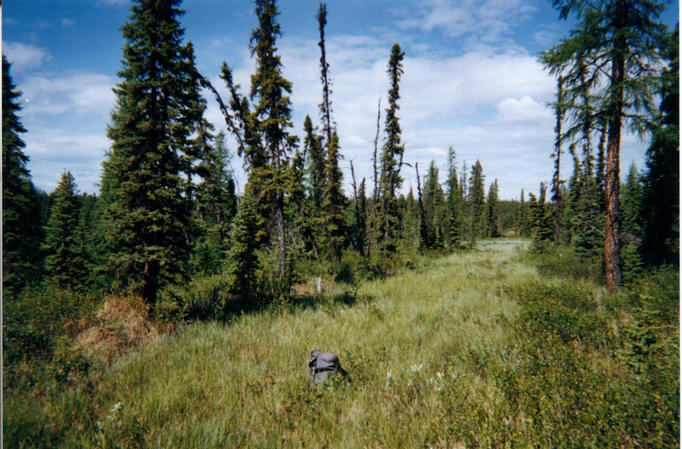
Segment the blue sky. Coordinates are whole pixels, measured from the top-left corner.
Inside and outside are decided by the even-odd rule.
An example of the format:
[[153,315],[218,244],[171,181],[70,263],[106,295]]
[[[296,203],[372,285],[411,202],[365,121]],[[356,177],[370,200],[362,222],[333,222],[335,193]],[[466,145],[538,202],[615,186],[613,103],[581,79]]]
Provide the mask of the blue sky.
[[[521,189],[537,192],[540,181],[551,180],[554,118],[546,104],[552,100],[555,82],[537,61],[538,53],[559,41],[570,30],[570,23],[562,22],[548,0],[328,0],[327,50],[333,84],[332,101],[342,147],[345,188],[350,191],[350,160],[354,163],[358,181],[366,176],[369,183],[378,98],[385,107],[388,84],[386,65],[392,44],[397,41],[406,53],[399,111],[407,162],[418,162],[423,174],[434,159],[445,179],[447,148],[453,145],[460,165],[481,161],[487,184],[498,178],[501,199],[518,198]],[[21,119],[28,132],[23,135],[35,185],[52,192],[64,169],[73,172],[80,190],[96,194],[105,152],[110,144],[105,135],[114,101],[113,88],[119,71],[123,41],[120,31],[129,14],[130,0],[11,0],[2,7],[2,50],[13,64],[11,73],[22,94]],[[249,33],[256,25],[252,2],[245,0],[186,0],[182,5],[186,12],[182,19],[186,39],[194,43],[199,70],[224,92],[223,82],[217,78],[222,60],[234,68],[236,81],[247,89],[253,66],[248,50]],[[318,33],[316,17],[319,1],[279,0],[282,35],[278,43],[286,77],[292,81],[295,130],[300,136],[305,113],[318,123],[320,98]],[[621,158],[623,171],[634,161],[641,170],[647,143],[624,132]],[[209,96],[208,118],[220,129],[225,125],[213,99]],[[679,4],[674,0],[663,19],[673,25],[679,18]],[[403,189],[416,188],[415,170],[405,167]],[[246,182],[239,158],[232,160],[239,187]]]

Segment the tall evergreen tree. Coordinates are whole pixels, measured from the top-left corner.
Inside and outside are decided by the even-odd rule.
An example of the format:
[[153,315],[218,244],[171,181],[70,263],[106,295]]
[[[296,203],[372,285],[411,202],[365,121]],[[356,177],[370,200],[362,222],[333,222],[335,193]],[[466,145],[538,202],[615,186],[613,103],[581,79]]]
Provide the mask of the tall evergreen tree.
[[231,221],[236,214],[237,206],[236,188],[230,162],[232,157],[225,143],[225,134],[221,131],[214,138],[212,143],[204,146],[199,164],[194,168],[194,172],[201,178],[195,189],[195,198],[194,205],[200,230],[200,235],[195,244],[193,259],[199,270],[205,273],[216,273],[220,271],[225,253],[228,247]]
[[563,219],[563,211],[564,207],[562,194],[561,165],[562,143],[562,123],[564,116],[563,93],[563,78],[559,75],[557,85],[557,96],[555,104],[555,114],[556,118],[555,133],[555,144],[552,156],[554,160],[554,170],[551,187],[552,195],[551,199],[554,204],[554,212],[553,216],[554,228],[554,238],[557,243],[561,241],[561,226]]
[[[607,287],[612,290],[622,283],[619,234],[619,207],[621,130],[624,120],[628,120],[632,126],[641,131],[647,119],[639,111],[651,111],[653,98],[656,91],[660,42],[665,26],[656,21],[664,7],[663,3],[653,0],[603,0],[596,2],[588,2],[580,0],[553,0],[554,5],[560,10],[560,16],[565,19],[572,13],[576,14],[578,22],[570,37],[543,54],[542,60],[555,74],[563,74],[567,81],[567,103],[570,109],[581,111],[580,99],[585,89],[589,90],[598,103],[594,105],[595,113],[606,124],[607,140],[605,197],[606,208],[605,223],[604,260]],[[575,117],[580,123],[580,113]]]
[[280,56],[276,54],[276,41],[281,32],[276,18],[279,13],[274,0],[256,0],[255,12],[260,26],[253,30],[251,38],[251,55],[256,57],[256,73],[252,74],[250,97],[255,106],[251,116],[256,133],[260,138],[260,144],[265,151],[267,162],[260,173],[252,172],[249,179],[254,176],[260,177],[260,187],[265,189],[258,194],[268,198],[271,210],[270,217],[275,226],[278,252],[278,274],[281,279],[286,279],[287,265],[284,206],[284,196],[287,189],[285,174],[287,170],[288,154],[297,144],[297,138],[287,130],[292,127],[291,116],[291,101],[289,95],[292,90],[291,82],[282,76],[282,66]]
[[432,161],[429,168],[429,172],[425,181],[424,188],[424,203],[426,226],[428,234],[428,242],[430,248],[443,248],[445,244],[446,224],[447,209],[445,199],[445,195],[439,180],[439,171],[434,161]]
[[664,263],[679,264],[679,88],[679,26],[667,37],[665,55],[669,62],[665,70],[661,92],[660,116],[657,125],[653,131],[653,138],[646,155],[646,172],[644,178],[644,232],[643,253],[647,262],[656,265]]
[[324,194],[326,160],[320,136],[315,133],[310,117],[307,114],[304,121],[304,130],[305,134],[304,141],[304,152],[308,161],[307,176],[308,189],[314,216],[319,216],[321,211]]
[[329,64],[326,58],[325,29],[327,21],[327,10],[326,3],[320,3],[317,17],[318,21],[319,33],[320,38],[318,45],[321,51],[320,62],[321,73],[320,77],[322,84],[322,101],[320,104],[320,111],[322,118],[322,130],[326,139],[327,149],[331,145],[332,137],[332,120],[331,115],[332,109],[330,96],[331,94],[331,83],[329,77]]
[[471,170],[470,184],[468,201],[470,213],[470,231],[469,238],[471,245],[481,236],[484,229],[481,225],[484,213],[485,199],[484,182],[484,178],[481,165],[478,159]]
[[40,203],[27,166],[29,159],[23,152],[25,145],[19,134],[26,132],[17,113],[22,109],[19,102],[20,93],[16,88],[10,74],[11,65],[3,53],[2,61],[2,235],[3,287],[11,291],[19,290],[28,283],[39,280],[42,259],[40,251],[42,235]]
[[322,206],[324,213],[324,225],[328,246],[330,256],[333,261],[338,261],[345,232],[345,225],[344,218],[346,202],[341,183],[342,177],[342,173],[338,165],[339,152],[338,135],[333,129],[330,143],[328,149],[327,162],[325,168],[325,176],[324,199]]
[[400,98],[399,83],[403,72],[402,63],[405,54],[397,43],[392,47],[387,70],[391,86],[388,93],[388,108],[386,109],[385,128],[386,141],[383,148],[381,159],[381,168],[380,187],[381,191],[380,210],[378,215],[379,235],[380,245],[387,254],[393,254],[397,247],[397,237],[400,220],[397,202],[397,191],[403,182],[400,173],[404,151],[404,147],[401,142],[401,130],[397,113],[399,108],[398,102]]
[[43,247],[45,254],[46,274],[61,287],[75,288],[82,285],[87,277],[87,265],[84,236],[80,219],[80,213],[81,205],[80,198],[77,194],[74,178],[69,171],[62,173],[62,178],[55,191],[52,205],[50,209],[50,215],[45,230],[46,235]]
[[488,237],[495,238],[500,237],[500,213],[499,208],[498,187],[497,178],[491,185],[490,185],[487,198],[486,211],[487,220],[486,221],[487,229],[486,233]]
[[153,0],[137,0],[132,5],[129,20],[121,29],[126,42],[123,49],[123,67],[119,74],[122,79],[114,90],[117,100],[108,134],[112,142],[112,149],[103,165],[102,193],[107,205],[104,217],[111,254],[109,263],[123,286],[141,295],[146,302],[153,303],[160,286],[183,275],[188,257],[190,213],[186,197],[187,159],[195,149],[193,135],[202,121],[205,102],[200,98],[192,46],[181,42],[184,32],[178,21],[183,12],[178,8],[179,0],[160,2]]
[[464,199],[458,177],[456,163],[456,156],[454,147],[450,146],[448,150],[448,168],[447,191],[446,204],[447,202],[447,242],[450,247],[456,247],[460,245],[463,238],[463,213]]

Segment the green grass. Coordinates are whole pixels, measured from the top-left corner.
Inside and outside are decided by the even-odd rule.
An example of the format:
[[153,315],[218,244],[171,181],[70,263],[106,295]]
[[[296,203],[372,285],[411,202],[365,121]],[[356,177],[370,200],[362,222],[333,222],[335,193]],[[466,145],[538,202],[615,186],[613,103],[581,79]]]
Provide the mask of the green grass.
[[[528,244],[518,239],[480,243],[478,251],[457,253],[438,259],[420,259],[414,269],[390,278],[361,283],[351,301],[344,285],[335,285],[316,302],[279,305],[223,323],[200,323],[180,326],[174,336],[161,339],[152,346],[124,356],[85,385],[69,388],[52,384],[46,406],[31,405],[33,412],[8,411],[8,406],[27,406],[24,396],[5,398],[5,426],[19,440],[33,426],[37,441],[67,447],[142,447],[195,448],[228,447],[383,448],[533,446],[533,440],[561,427],[539,427],[540,418],[523,405],[536,406],[513,395],[533,393],[523,382],[538,374],[530,370],[516,323],[521,311],[524,286],[539,284],[540,276],[517,249]],[[350,384],[335,378],[313,389],[308,387],[307,357],[312,349],[335,352],[352,378]],[[581,292],[598,292],[598,287],[584,283]],[[557,281],[544,281],[550,285],[564,285]],[[48,425],[47,437],[40,433]]]

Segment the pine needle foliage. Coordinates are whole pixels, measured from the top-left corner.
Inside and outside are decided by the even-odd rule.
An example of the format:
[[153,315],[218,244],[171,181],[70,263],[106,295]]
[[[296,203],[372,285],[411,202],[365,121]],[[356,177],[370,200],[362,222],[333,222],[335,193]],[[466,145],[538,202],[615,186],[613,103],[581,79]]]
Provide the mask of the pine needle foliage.
[[20,93],[17,89],[10,74],[11,65],[3,54],[2,61],[2,234],[3,287],[14,291],[19,290],[31,282],[37,281],[40,274],[42,262],[40,247],[43,235],[41,227],[40,207],[36,190],[32,182],[27,165],[29,158],[23,151],[25,144],[20,135],[26,132],[18,115],[21,108],[19,101]]
[[104,218],[111,253],[109,265],[118,278],[120,287],[141,295],[147,303],[154,303],[159,286],[184,277],[190,242],[188,236],[191,211],[185,198],[188,160],[195,148],[191,138],[202,118],[206,103],[200,98],[192,45],[182,43],[184,31],[178,21],[183,12],[178,8],[179,0],[166,1],[139,0],[132,4],[129,20],[121,29],[126,42],[123,49],[123,67],[119,74],[121,80],[114,90],[117,100],[108,134],[113,143],[102,174],[103,196],[107,205]]
[[398,229],[400,221],[398,211],[397,190],[401,187],[402,179],[400,172],[404,151],[404,147],[401,142],[401,129],[397,113],[400,108],[398,102],[400,98],[399,83],[403,73],[402,62],[405,55],[397,43],[392,47],[387,70],[389,75],[390,87],[388,94],[388,107],[386,111],[385,126],[384,131],[386,138],[381,156],[380,192],[381,197],[377,220],[378,224],[380,247],[389,256],[396,252],[397,246]]

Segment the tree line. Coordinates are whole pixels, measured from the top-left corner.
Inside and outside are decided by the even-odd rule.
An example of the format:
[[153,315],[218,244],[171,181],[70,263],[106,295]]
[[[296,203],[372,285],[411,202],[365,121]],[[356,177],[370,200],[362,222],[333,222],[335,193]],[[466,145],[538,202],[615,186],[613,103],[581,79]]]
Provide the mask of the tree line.
[[[106,153],[98,195],[79,193],[72,173],[65,171],[55,191],[48,195],[33,186],[21,137],[19,92],[10,75],[10,64],[3,55],[3,287],[7,301],[29,288],[58,288],[79,292],[103,292],[139,296],[149,305],[155,305],[168,290],[204,279],[223,284],[229,297],[243,304],[289,297],[292,285],[308,276],[338,277],[352,268],[353,277],[383,275],[395,270],[404,255],[418,251],[449,250],[473,245],[478,238],[499,236],[506,229],[523,229],[519,203],[499,201],[497,180],[491,182],[486,196],[484,172],[479,160],[471,167],[458,163],[453,146],[449,148],[444,189],[435,160],[426,170],[405,160],[400,121],[400,86],[405,55],[398,43],[392,46],[386,69],[389,83],[387,108],[378,105],[373,155],[374,178],[357,180],[351,160],[352,196],[348,197],[343,187],[341,140],[333,115],[331,72],[326,50],[327,8],[322,2],[316,15],[319,32],[321,100],[318,112],[306,115],[301,138],[292,132],[291,82],[284,77],[276,43],[281,32],[275,0],[256,0],[254,9],[259,25],[252,31],[248,47],[256,63],[248,91],[235,82],[227,61],[219,71],[230,97],[225,99],[196,68],[193,44],[184,41],[179,0],[164,2],[137,0],[132,6],[128,22],[121,28],[125,42],[119,80],[114,89],[116,103],[106,132],[113,145]],[[227,148],[225,133],[206,120],[206,92],[215,96],[248,175],[242,196],[237,194],[231,163],[234,153]],[[417,176],[417,192],[402,193],[404,172],[414,169]]]

